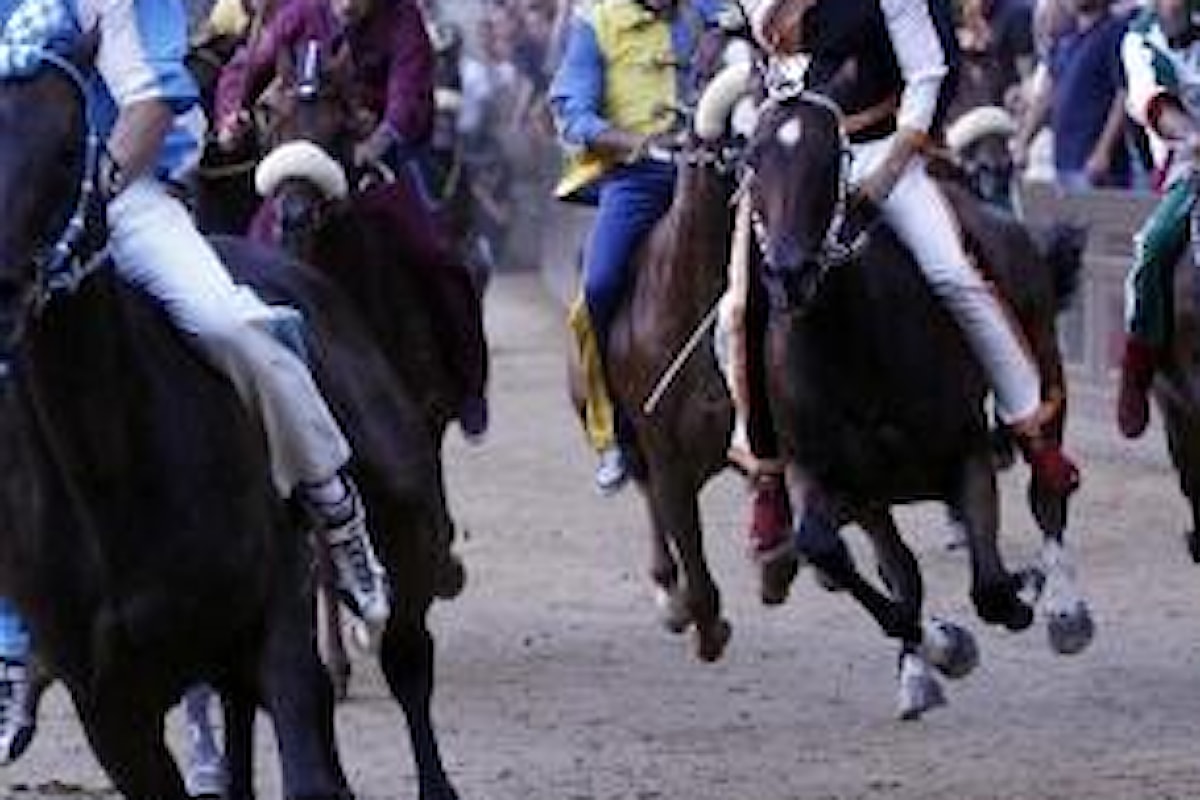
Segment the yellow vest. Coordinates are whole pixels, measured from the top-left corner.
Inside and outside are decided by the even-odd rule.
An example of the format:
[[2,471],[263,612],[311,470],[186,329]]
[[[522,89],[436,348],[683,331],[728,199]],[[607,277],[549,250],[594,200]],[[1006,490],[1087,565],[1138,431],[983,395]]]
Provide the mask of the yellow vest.
[[[677,103],[677,68],[681,66],[672,46],[671,21],[656,16],[634,0],[597,0],[591,11],[592,24],[605,67],[603,117],[615,127],[635,133],[648,135],[669,131],[675,123],[674,109]],[[614,160],[586,150],[569,159],[564,175],[554,193],[561,199],[570,199],[597,180],[614,165]]]

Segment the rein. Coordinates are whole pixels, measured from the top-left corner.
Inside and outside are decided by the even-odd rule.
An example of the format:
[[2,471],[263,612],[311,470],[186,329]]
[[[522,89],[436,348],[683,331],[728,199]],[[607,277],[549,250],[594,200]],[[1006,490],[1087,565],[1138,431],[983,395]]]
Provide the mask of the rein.
[[[849,173],[853,156],[846,128],[844,112],[838,104],[825,94],[809,90],[782,88],[775,92],[764,104],[764,112],[789,102],[818,107],[830,112],[837,121],[839,141],[839,160],[838,189],[833,212],[828,226],[822,237],[822,245],[817,257],[819,272],[822,277],[832,269],[847,263],[857,257],[867,243],[867,230],[860,231],[850,241],[846,241],[846,233],[850,193]],[[758,208],[754,207],[751,212],[751,223],[756,244],[767,266],[772,267],[768,254],[768,233],[766,222]],[[752,169],[746,168],[741,184],[735,196],[739,198],[752,190],[759,177]]]
[[88,230],[88,215],[98,198],[100,165],[106,150],[93,116],[94,110],[89,98],[86,79],[75,64],[54,52],[42,49],[36,53],[39,64],[54,67],[67,76],[78,93],[83,104],[87,123],[84,160],[75,206],[55,242],[34,257],[35,279],[22,299],[20,321],[9,342],[4,343],[9,353],[23,340],[30,320],[39,318],[56,295],[74,293],[83,282],[103,265],[108,255],[107,247],[87,253],[82,246]]

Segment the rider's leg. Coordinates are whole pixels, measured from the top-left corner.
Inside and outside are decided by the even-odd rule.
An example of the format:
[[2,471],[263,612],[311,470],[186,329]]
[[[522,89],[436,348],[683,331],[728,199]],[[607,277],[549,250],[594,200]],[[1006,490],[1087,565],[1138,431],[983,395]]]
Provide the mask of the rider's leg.
[[[630,262],[637,246],[670,206],[673,195],[675,174],[673,166],[652,162],[641,162],[634,165],[619,167],[601,184],[599,206],[589,243],[584,273],[584,299],[598,346],[602,364],[606,362],[608,338],[613,318],[624,295]],[[600,463],[596,478],[597,488],[606,493],[616,490],[625,479],[627,466],[619,443],[600,452]]]
[[882,206],[883,215],[915,257],[934,293],[955,318],[990,379],[999,416],[1017,436],[1034,472],[1034,479],[1047,490],[1061,494],[1072,491],[1078,484],[1078,471],[1051,437],[1043,435],[1041,386],[1037,368],[1020,331],[999,298],[968,259],[954,215],[932,178],[926,173],[923,159],[917,158],[909,165]]
[[752,487],[751,519],[747,534],[752,558],[764,564],[791,553],[792,510],[784,477],[784,462],[770,410],[766,368],[767,352],[766,332],[768,313],[766,292],[758,271],[758,259],[751,259],[746,302],[746,386],[749,396],[747,420],[747,430],[751,451],[755,455],[756,471],[751,475]]
[[272,313],[251,291],[237,288],[207,241],[199,234],[185,208],[155,181],[146,178],[131,185],[110,204],[108,214],[114,260],[122,277],[158,298],[178,329],[194,343],[200,353],[231,380],[248,409],[257,414],[267,437],[274,483],[283,497],[296,492],[328,536],[339,586],[370,627],[381,630],[390,610],[383,573],[369,542],[363,507],[352,484],[342,473],[351,451],[303,362],[268,332]]
[[0,597],[0,764],[10,764],[22,755],[32,741],[36,724],[36,710],[31,702],[31,679],[30,670],[31,638],[22,618],[9,600]]
[[1119,428],[1125,437],[1135,438],[1143,433],[1149,421],[1148,392],[1162,354],[1169,342],[1173,313],[1173,288],[1174,266],[1186,249],[1191,215],[1197,196],[1188,181],[1178,181],[1171,188],[1135,237],[1135,258],[1126,280],[1126,325],[1127,335],[1122,361],[1117,413]]

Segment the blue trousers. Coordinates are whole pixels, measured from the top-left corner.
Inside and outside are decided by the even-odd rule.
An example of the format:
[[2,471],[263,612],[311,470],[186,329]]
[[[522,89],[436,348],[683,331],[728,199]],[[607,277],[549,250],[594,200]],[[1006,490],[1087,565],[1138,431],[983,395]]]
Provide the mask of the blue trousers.
[[0,658],[23,662],[27,660],[31,647],[31,639],[30,634],[24,622],[11,602],[5,598],[0,597]]
[[632,257],[639,244],[669,208],[673,198],[675,185],[675,169],[673,165],[650,161],[615,168],[600,184],[598,211],[589,243],[584,272],[584,298],[602,356],[607,352],[607,340],[612,321],[626,288]]

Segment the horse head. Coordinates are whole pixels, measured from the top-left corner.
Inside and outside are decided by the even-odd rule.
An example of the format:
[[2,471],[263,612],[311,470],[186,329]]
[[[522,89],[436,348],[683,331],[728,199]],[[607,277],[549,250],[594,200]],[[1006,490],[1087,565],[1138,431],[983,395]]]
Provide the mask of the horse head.
[[802,91],[789,96],[770,99],[762,106],[745,154],[745,190],[749,192],[755,238],[764,261],[766,277],[776,303],[800,310],[812,303],[830,269],[851,255],[851,248],[842,242],[848,191],[848,148],[842,128],[842,116],[839,107],[824,94]]
[[330,55],[318,41],[305,42],[298,53],[286,52],[280,59],[277,69],[280,90],[273,106],[267,138],[270,151],[258,167],[255,184],[259,194],[274,203],[281,243],[288,252],[303,258],[310,258],[319,231],[332,204],[345,198],[350,186],[345,165],[351,162],[352,147],[362,130],[351,100],[348,55]]
[[100,149],[99,140],[87,120],[85,86],[78,64],[85,56],[64,57],[47,50],[0,46],[0,207],[5,211],[0,217],[0,371],[6,370],[31,318],[58,288],[72,288],[82,275],[77,271],[81,248],[103,210],[95,194]]

